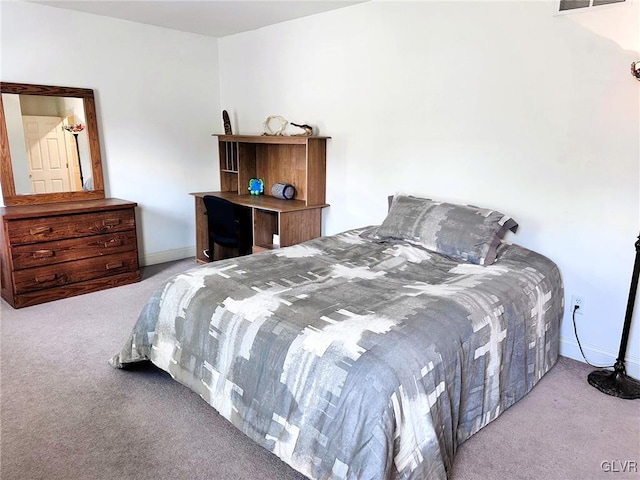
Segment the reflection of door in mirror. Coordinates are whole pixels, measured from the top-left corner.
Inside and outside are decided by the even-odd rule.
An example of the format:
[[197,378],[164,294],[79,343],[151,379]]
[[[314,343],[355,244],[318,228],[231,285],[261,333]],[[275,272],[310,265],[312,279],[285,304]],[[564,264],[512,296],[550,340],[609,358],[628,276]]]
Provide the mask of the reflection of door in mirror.
[[2,93],[16,194],[32,194],[83,191],[79,173],[81,168],[85,171],[91,171],[90,158],[85,134],[75,135],[64,130],[61,126],[73,123],[84,123],[84,106],[81,98],[10,94]]
[[31,193],[52,193],[70,191],[70,177],[69,166],[74,158],[68,154],[63,127],[63,119],[59,117],[47,116],[39,116],[23,115],[24,132]]

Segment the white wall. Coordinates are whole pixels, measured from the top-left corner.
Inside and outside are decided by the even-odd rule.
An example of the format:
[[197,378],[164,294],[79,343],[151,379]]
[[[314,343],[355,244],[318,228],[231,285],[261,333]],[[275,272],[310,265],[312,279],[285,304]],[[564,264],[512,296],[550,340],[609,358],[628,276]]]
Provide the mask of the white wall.
[[137,216],[141,264],[150,264],[194,255],[194,200],[188,193],[216,188],[219,182],[216,168],[217,146],[211,134],[220,130],[222,124],[219,103],[219,77],[216,39],[114,19],[22,2],[1,1],[0,6],[0,77],[1,81],[92,88],[95,94],[106,190],[107,196],[138,202]]
[[[639,232],[640,83],[629,74],[630,63],[639,59],[638,2],[588,13],[554,16],[552,2],[428,2],[371,2],[220,39],[221,107],[228,110],[238,133],[260,133],[265,117],[277,114],[296,122],[319,126],[321,134],[333,137],[328,143],[327,201],[332,205],[324,214],[324,234],[331,234],[353,227],[381,223],[386,211],[386,196],[397,191],[497,208],[520,222],[520,231],[509,240],[541,252],[558,263],[565,282],[567,305],[573,293],[584,297],[584,314],[578,316],[580,338],[591,361],[612,363],[617,355],[635,252],[633,245]],[[627,369],[639,378],[640,312],[637,308],[629,346]],[[561,331],[563,355],[580,358],[567,308]]]

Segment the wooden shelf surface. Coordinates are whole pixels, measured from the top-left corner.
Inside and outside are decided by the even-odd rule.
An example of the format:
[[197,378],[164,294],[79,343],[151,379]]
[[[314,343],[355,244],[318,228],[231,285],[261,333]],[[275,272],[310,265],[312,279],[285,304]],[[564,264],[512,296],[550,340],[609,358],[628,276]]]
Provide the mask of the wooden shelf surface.
[[330,206],[327,204],[311,205],[307,205],[305,201],[297,200],[287,200],[281,199],[268,195],[261,195],[239,194],[232,192],[222,192],[217,191],[213,192],[194,192],[189,194],[198,197],[203,197],[206,195],[210,195],[225,199],[239,205],[277,212],[286,212],[316,209]]
[[308,140],[321,139],[327,139],[332,138],[327,136],[305,136],[283,135],[236,135],[214,134],[213,135],[218,137],[220,141],[231,142],[265,144],[307,144]]
[[86,200],[82,200],[71,202],[65,202],[41,204],[29,205],[19,205],[4,207],[0,207],[0,215],[6,219],[21,218],[29,216],[40,217],[53,216],[78,213],[93,212],[108,210],[112,210],[115,208],[127,208],[136,207],[138,203],[114,198],[103,198],[105,199]]

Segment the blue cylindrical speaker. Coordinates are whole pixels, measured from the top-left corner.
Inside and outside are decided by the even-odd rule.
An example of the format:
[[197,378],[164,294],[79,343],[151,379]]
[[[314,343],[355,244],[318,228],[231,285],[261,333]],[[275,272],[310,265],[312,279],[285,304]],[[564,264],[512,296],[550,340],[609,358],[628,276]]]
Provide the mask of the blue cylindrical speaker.
[[284,199],[292,199],[295,195],[295,189],[292,185],[284,183],[275,183],[272,187],[271,192],[273,197]]

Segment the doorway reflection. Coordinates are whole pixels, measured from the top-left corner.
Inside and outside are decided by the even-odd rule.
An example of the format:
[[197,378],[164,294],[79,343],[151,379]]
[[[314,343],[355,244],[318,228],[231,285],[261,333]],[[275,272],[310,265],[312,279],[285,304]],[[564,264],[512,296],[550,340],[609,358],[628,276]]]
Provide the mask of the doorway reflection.
[[90,183],[82,176],[82,171],[91,171],[86,134],[83,134],[85,118],[82,98],[14,94],[2,93],[16,194],[32,194],[82,191],[84,183]]

